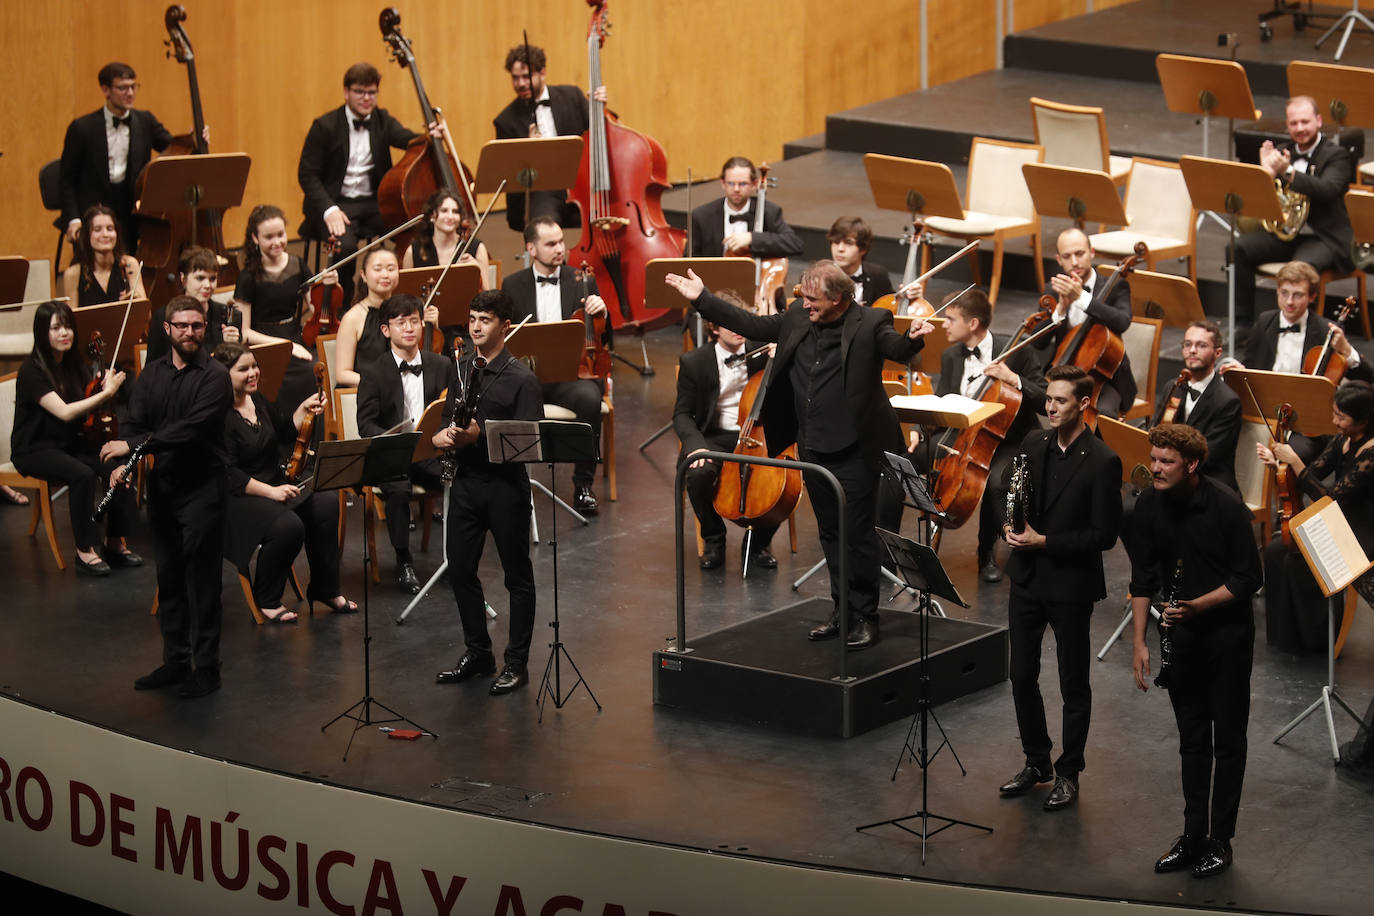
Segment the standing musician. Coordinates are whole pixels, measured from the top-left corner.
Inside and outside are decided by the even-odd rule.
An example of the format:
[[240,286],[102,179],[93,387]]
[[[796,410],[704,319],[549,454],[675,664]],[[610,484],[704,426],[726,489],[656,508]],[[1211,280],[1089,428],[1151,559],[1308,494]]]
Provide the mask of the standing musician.
[[[1314,461],[1306,462],[1290,444],[1256,445],[1259,458],[1268,464],[1286,463],[1301,487],[1313,500],[1328,495],[1339,504],[1363,550],[1374,551],[1374,447],[1374,387],[1363,381],[1348,381],[1336,389],[1332,402],[1332,421],[1338,432]],[[1267,641],[1283,651],[1298,654],[1322,652],[1327,650],[1326,602],[1302,557],[1276,537],[1265,550]],[[1356,589],[1368,600],[1374,597],[1374,576],[1367,574],[1356,581]]]
[[132,490],[123,489],[112,503],[103,541],[107,560],[102,558],[99,525],[93,518],[97,481],[106,481],[115,464],[100,462],[96,445],[83,435],[82,423],[89,413],[112,401],[125,379],[125,373],[108,368],[98,389],[89,388],[90,372],[83,358],[85,344],[79,340],[74,314],[67,304],[53,300],[39,305],[34,315],[32,352],[19,368],[16,383],[10,459],[20,473],[71,488],[68,499],[72,530],[77,544],[76,571],[81,575],[108,576],[112,566],[141,567],[143,559],[128,549],[124,539],[137,517]]
[[706,291],[702,280],[691,270],[686,278],[670,273],[665,280],[698,309],[705,320],[755,340],[777,342],[773,375],[761,412],[774,455],[796,441],[801,460],[820,464],[836,476],[843,487],[847,507],[848,583],[839,581],[839,506],[828,482],[808,471],[805,478],[829,571],[834,609],[829,620],[809,632],[809,639],[822,640],[839,636],[839,589],[848,588],[848,648],[865,650],[879,639],[878,614],[879,546],[874,524],[884,451],[901,449],[901,434],[896,415],[880,384],[883,359],[906,362],[919,352],[932,324],[915,319],[905,336],[894,330],[892,313],[855,304],[852,281],[833,261],[819,260],[802,275],[799,296],[784,312],[762,317],[732,306]]
[[[1093,381],[1085,371],[1075,366],[1055,366],[1046,373],[1046,412],[1051,429],[1029,434],[1022,443],[1032,485],[1025,530],[1020,534],[1004,527],[1004,538],[1013,550],[1006,567],[1011,583],[1009,603],[1010,671],[1018,727],[1026,766],[999,789],[1003,797],[1018,796],[1054,777],[1054,786],[1043,804],[1046,811],[1060,810],[1076,803],[1091,715],[1090,658],[1090,624],[1094,603],[1107,596],[1102,554],[1115,544],[1121,521],[1121,460],[1086,427],[1084,414],[1090,405]],[[1051,744],[1039,683],[1041,643],[1047,623],[1054,633],[1063,711],[1063,748],[1051,771]]]
[[[341,259],[356,252],[360,239],[382,235],[386,230],[378,207],[377,192],[383,178],[392,166],[390,148],[405,149],[417,135],[376,105],[381,74],[370,63],[360,62],[349,67],[343,76],[344,104],[314,120],[303,144],[298,165],[298,182],[304,193],[302,235],[311,238],[333,237],[338,243],[337,254]],[[353,272],[352,261],[339,269],[339,279],[346,289],[352,289]],[[444,137],[443,130],[437,123],[429,126],[432,136]]]
[[1216,365],[1224,353],[1223,333],[1215,320],[1195,320],[1186,327],[1181,349],[1182,359],[1188,379],[1186,390],[1179,392],[1171,385],[1161,392],[1158,417],[1173,395],[1178,397],[1177,408],[1169,422],[1185,424],[1201,432],[1206,440],[1207,452],[1198,469],[1200,474],[1213,479],[1238,493],[1239,488],[1235,472],[1235,455],[1241,427],[1242,407],[1239,396],[1222,379]]
[[247,576],[253,551],[258,550],[256,570],[252,578],[253,597],[267,620],[275,624],[295,623],[299,615],[285,608],[281,599],[295,559],[304,545],[312,574],[306,598],[323,603],[336,612],[353,612],[358,608],[339,591],[339,501],[335,493],[317,492],[285,479],[281,444],[286,444],[287,454],[307,416],[323,414],[324,405],[317,391],[299,403],[290,415],[275,408],[257,391],[260,371],[252,352],[240,343],[222,343],[212,356],[228,369],[234,396],[233,409],[226,414],[224,440],[226,446],[229,490],[226,556]]
[[[148,479],[148,516],[155,544],[158,592],[158,620],[163,640],[163,665],[134,682],[138,691],[177,685],[181,697],[200,697],[220,688],[219,645],[222,618],[221,585],[226,490],[224,424],[234,399],[228,373],[202,346],[207,327],[204,305],[197,299],[179,295],[166,304],[166,330],[172,340],[170,353],[148,362],[134,383],[125,438],[110,440],[101,450],[101,460],[122,457],[141,444],[155,457]],[[110,487],[123,485],[123,465],[111,474]]]
[[1178,726],[1184,808],[1184,831],[1153,867],[1159,873],[1190,868],[1195,877],[1217,876],[1229,867],[1246,760],[1254,627],[1251,599],[1262,583],[1260,563],[1251,530],[1252,514],[1235,493],[1199,472],[1208,448],[1202,433],[1183,424],[1161,424],[1150,431],[1152,488],[1139,495],[1128,529],[1134,638],[1133,675],[1139,690],[1146,691],[1151,666],[1146,634],[1153,595],[1165,592],[1164,618],[1171,643],[1167,689]]
[[470,305],[469,336],[486,365],[479,373],[473,369],[473,356],[464,357],[460,372],[477,404],[467,428],[454,427],[466,393],[458,384],[450,385],[444,416],[446,426],[433,436],[434,445],[443,450],[456,449],[456,472],[450,492],[448,554],[450,578],[465,637],[465,651],[455,666],[436,675],[437,684],[450,684],[495,673],[495,659],[487,627],[486,600],[477,570],[488,531],[492,535],[504,572],[509,599],[510,624],[503,668],[489,688],[490,696],[508,693],[527,683],[527,664],[535,620],[536,592],[529,552],[531,512],[529,479],[524,465],[516,462],[494,464],[489,461],[485,429],[488,421],[498,419],[538,421],[544,416],[537,377],[504,347],[513,312],[512,300],[503,289],[479,292]]
[[887,270],[880,265],[872,264],[866,260],[870,250],[873,238],[873,230],[859,217],[839,217],[832,225],[827,233],[832,259],[855,282],[855,301],[869,306],[884,296],[895,292]]
[[[1021,442],[1031,431],[1039,429],[1037,415],[1044,415],[1045,389],[1038,356],[1033,346],[1022,347],[1002,362],[993,362],[1008,346],[1011,338],[991,332],[992,306],[983,290],[975,289],[947,305],[945,329],[950,344],[941,355],[940,373],[936,386],[936,395],[955,394],[976,397],[985,380],[991,378],[1013,386],[1022,393],[1020,407],[1008,433],[996,450],[990,463],[979,515],[977,554],[980,579],[994,584],[1003,578],[993,553],[1005,519],[1006,483],[1012,459],[1021,452]],[[921,440],[920,433],[913,429],[911,447],[915,449]],[[935,466],[942,455],[929,454],[929,466]]]
[[[209,354],[222,342],[241,342],[244,338],[244,316],[226,305],[212,300],[218,281],[219,260],[213,251],[199,246],[189,246],[182,252],[178,267],[183,296],[195,299],[201,304],[207,324],[201,343],[202,348]],[[170,313],[166,305],[151,312],[147,332],[147,358],[150,362],[167,354],[172,348],[172,340],[167,330],[167,317]],[[274,340],[259,334],[257,342]]]
[[1287,261],[1303,261],[1319,271],[1335,268],[1343,273],[1354,267],[1350,257],[1353,233],[1344,201],[1345,192],[1356,177],[1356,164],[1351,152],[1334,139],[1322,137],[1322,120],[1316,101],[1308,96],[1291,97],[1286,107],[1287,130],[1291,141],[1278,147],[1266,140],[1260,147],[1259,165],[1286,190],[1306,195],[1311,204],[1305,226],[1293,240],[1286,242],[1262,228],[1239,235],[1234,250],[1236,319],[1247,324],[1254,314],[1255,272],[1260,264]]
[[757,257],[796,257],[803,253],[803,245],[799,236],[784,220],[781,207],[771,201],[765,201],[764,230],[758,233],[752,231],[755,221],[755,210],[752,199],[760,180],[758,169],[749,159],[735,155],[727,160],[722,168],[720,180],[725,196],[692,209],[691,249],[683,252],[686,257],[717,257],[741,254],[747,251]]
[[[1045,293],[1058,299],[1053,318],[1064,320],[1058,330],[1044,336],[1035,346],[1048,353],[1043,362],[1048,366],[1052,364],[1055,351],[1065,338],[1087,322],[1097,322],[1116,335],[1123,335],[1132,323],[1129,286],[1124,276],[1114,284],[1106,301],[1094,293],[1103,281],[1092,267],[1095,253],[1086,234],[1077,228],[1068,228],[1058,236],[1056,258],[1063,272],[1051,278]],[[1133,406],[1137,388],[1127,356],[1123,358],[1109,384],[1103,386],[1098,396],[1097,410],[1104,415],[1117,418]]]
[[114,211],[107,206],[97,203],[86,210],[77,232],[72,262],[62,274],[62,293],[80,306],[100,304],[146,296],[137,260],[128,253]]
[[[363,369],[357,395],[357,420],[359,435],[366,437],[378,436],[407,420],[417,424],[427,404],[437,399],[445,389],[452,390],[456,382],[454,361],[420,348],[422,302],[413,295],[397,295],[386,300],[380,308],[381,333],[389,345],[387,351]],[[409,547],[409,499],[412,483],[434,492],[442,488],[438,461],[432,458],[411,464],[409,479],[384,483],[378,486],[384,501],[388,532],[396,557],[395,580],[403,590],[416,594],[421,589]]]
[[[537,322],[569,320],[575,311],[583,307],[591,317],[605,316],[607,311],[591,272],[586,272],[587,294],[583,302],[574,270],[566,264],[566,248],[563,229],[552,216],[533,217],[524,230],[525,247],[532,265],[505,278],[501,287],[513,302],[513,317],[517,322],[532,315]],[[600,380],[577,379],[542,385],[542,400],[573,411],[578,422],[589,423],[598,442],[601,430],[603,384]],[[591,489],[595,479],[596,462],[578,462],[573,466],[574,504],[579,513],[590,514],[597,512],[598,503]],[[609,345],[612,331],[608,320],[603,340]]]
[[[726,525],[713,505],[721,468],[720,462],[692,456],[706,450],[733,452],[739,440],[741,396],[751,375],[763,369],[769,357],[763,352],[731,365],[726,359],[744,356],[749,341],[725,327],[707,323],[706,331],[714,346],[697,348],[680,355],[673,425],[681,443],[681,460],[691,463],[685,475],[685,487],[700,527],[704,548],[698,563],[702,569],[714,569],[724,564]],[[752,556],[748,558],[748,567],[774,569],[778,565],[769,548],[777,527],[755,528],[751,540]],[[721,291],[719,299],[739,309],[749,308],[733,292]]]
[[[546,81],[547,57],[542,47],[522,44],[511,48],[505,59],[505,69],[509,74],[516,97],[493,120],[496,139],[550,138],[560,136],[581,136],[589,130],[589,107],[587,97],[579,86],[571,85],[548,85]],[[576,206],[567,204],[567,191],[533,191],[530,197],[530,217],[549,216],[565,227],[578,227],[581,219]],[[525,229],[525,194],[516,192],[507,192],[506,220],[511,231],[520,232]],[[599,86],[593,97],[603,103],[607,101],[606,87]]]

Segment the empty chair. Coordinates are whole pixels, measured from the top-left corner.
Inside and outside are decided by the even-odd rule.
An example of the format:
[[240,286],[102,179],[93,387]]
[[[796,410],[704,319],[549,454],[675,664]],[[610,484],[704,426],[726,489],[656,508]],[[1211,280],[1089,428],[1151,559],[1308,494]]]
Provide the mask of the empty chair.
[[1131,164],[1124,202],[1128,223],[1124,229],[1090,235],[1090,241],[1098,254],[1120,259],[1132,254],[1137,243],[1142,241],[1147,245],[1146,268],[1153,271],[1162,260],[1181,257],[1186,259],[1188,277],[1196,282],[1196,215],[1178,164],[1143,158],[1133,158]]
[[1043,163],[1106,172],[1118,187],[1126,183],[1131,167],[1131,159],[1110,154],[1103,109],[1099,107],[1070,105],[1032,97],[1030,101],[1035,143],[1043,148]]

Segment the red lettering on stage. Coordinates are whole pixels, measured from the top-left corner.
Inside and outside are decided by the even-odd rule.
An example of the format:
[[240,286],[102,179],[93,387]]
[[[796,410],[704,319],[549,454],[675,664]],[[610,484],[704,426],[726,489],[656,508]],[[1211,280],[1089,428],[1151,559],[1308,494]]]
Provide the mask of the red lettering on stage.
[[527,916],[519,889],[509,885],[503,885],[498,898],[495,916]]
[[[214,820],[211,824],[211,852],[210,857],[212,872],[217,882],[227,890],[237,891],[246,886],[249,874],[249,835],[247,829],[229,827],[240,815],[236,812],[229,812],[222,823]],[[224,831],[234,829],[235,843],[235,871],[231,876],[224,865],[225,850],[228,845],[223,837]]]
[[[79,846],[92,847],[99,845],[103,839],[104,829],[104,814],[103,803],[98,793],[87,784],[72,779],[69,784],[69,800],[71,835],[72,842]],[[94,824],[90,832],[84,832],[81,827],[82,819],[82,799],[89,802],[94,814]]]
[[297,905],[302,908],[308,908],[310,901],[309,893],[310,883],[309,858],[309,844],[297,842],[296,847],[296,872],[297,894]]
[[335,865],[341,864],[353,867],[355,857],[350,853],[338,850],[332,850],[322,855],[317,865],[315,877],[317,894],[328,910],[338,916],[355,916],[355,908],[341,903],[334,898],[329,886],[329,872]]
[[0,758],[0,808],[3,812],[4,819],[13,823],[13,817],[9,795],[11,779],[11,772],[7,762],[4,758]]
[[[21,820],[31,829],[38,832],[44,831],[51,823],[53,815],[52,793],[46,777],[35,767],[25,767],[19,771],[15,786],[15,794]],[[42,808],[36,817],[29,811],[27,786],[30,782],[37,785],[42,802]]]
[[177,844],[171,811],[159,806],[155,814],[155,869],[166,870],[167,852],[171,852],[172,870],[179,875],[183,873],[188,857],[192,860],[192,876],[197,881],[204,881],[204,875],[201,842],[201,825],[199,816],[186,816],[180,843]]
[[540,911],[541,916],[554,916],[561,911],[581,912],[583,902],[580,898],[564,895],[560,895],[552,898],[544,904]]
[[626,916],[624,908],[618,904],[608,903],[603,909],[602,916]]
[[423,873],[427,886],[436,909],[436,916],[447,916],[451,913],[466,882],[466,877],[452,876],[449,881],[447,889],[441,894],[436,873],[429,869],[423,869]]
[[287,844],[283,838],[275,835],[266,835],[257,840],[256,855],[259,862],[276,880],[276,884],[270,887],[260,882],[257,887],[257,894],[267,900],[277,901],[284,900],[290,893],[290,880],[286,869],[269,855],[271,851],[285,852]]
[[113,855],[131,862],[137,862],[137,852],[133,849],[120,842],[124,836],[133,836],[136,825],[121,815],[134,812],[135,804],[133,799],[118,794],[112,793],[110,797],[110,821],[111,851]]
[[[374,861],[363,908],[363,916],[371,916],[381,910],[397,914],[403,913],[391,864],[385,860],[379,859]],[[385,896],[380,896],[379,891],[384,884]]]

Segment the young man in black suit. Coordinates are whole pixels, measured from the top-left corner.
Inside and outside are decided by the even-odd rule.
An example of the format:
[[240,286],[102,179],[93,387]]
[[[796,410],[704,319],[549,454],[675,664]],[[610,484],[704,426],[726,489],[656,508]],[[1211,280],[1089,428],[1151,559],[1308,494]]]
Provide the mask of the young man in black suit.
[[[520,139],[540,137],[581,136],[589,129],[589,102],[581,88],[571,85],[547,85],[546,80],[546,52],[539,46],[519,45],[508,51],[505,62],[516,96],[496,117],[493,122],[497,139]],[[565,227],[578,227],[582,218],[576,207],[567,204],[567,191],[535,191],[530,194],[530,218],[549,215]],[[512,231],[521,232],[525,227],[525,194],[508,192],[506,214],[508,225]],[[608,99],[603,85],[597,88],[594,98],[603,103]]]
[[[1107,595],[1102,556],[1116,542],[1122,515],[1120,458],[1088,429],[1084,420],[1092,390],[1092,379],[1078,366],[1059,366],[1047,371],[1045,408],[1051,429],[1028,434],[1020,449],[1028,458],[1031,489],[1026,527],[1021,534],[1004,527],[1004,537],[1013,550],[1006,567],[1011,583],[1009,603],[1010,673],[1017,721],[1026,766],[999,789],[1004,797],[1022,795],[1053,777],[1054,785],[1044,804],[1045,810],[1059,810],[1076,803],[1091,713],[1090,660],[1090,624],[1094,603]],[[1063,710],[1063,749],[1051,768],[1051,743],[1039,684],[1041,644],[1047,624],[1054,632]]]
[[860,217],[840,217],[832,225],[827,235],[832,258],[836,263],[855,283],[855,301],[865,305],[872,305],[882,297],[893,293],[894,289],[886,269],[879,265],[869,263],[866,259],[872,244],[873,232]]
[[[1041,351],[1043,365],[1050,366],[1057,349],[1066,336],[1088,328],[1093,323],[1101,324],[1116,335],[1123,335],[1131,323],[1130,291],[1126,280],[1120,279],[1113,287],[1107,299],[1101,299],[1100,288],[1105,282],[1092,267],[1095,253],[1086,234],[1079,229],[1071,228],[1061,233],[1057,240],[1057,259],[1062,272],[1051,278],[1044,293],[1056,297],[1057,303],[1053,316],[1062,322],[1059,328],[1046,335],[1034,344]],[[1132,407],[1137,391],[1128,356],[1124,356],[1110,383],[1101,387],[1096,408],[1103,415],[1118,418]]]
[[805,477],[829,571],[834,609],[829,620],[809,631],[811,640],[835,638],[840,630],[838,606],[841,588],[847,588],[849,613],[848,647],[866,649],[879,639],[877,606],[880,559],[875,517],[884,452],[902,448],[900,426],[880,381],[884,359],[906,362],[922,349],[922,337],[934,328],[928,321],[915,320],[905,336],[894,329],[892,313],[859,305],[853,301],[853,281],[831,260],[816,261],[800,278],[801,296],[782,313],[757,316],[705,292],[704,283],[690,270],[687,277],[669,274],[665,280],[698,309],[704,319],[755,340],[777,342],[773,373],[761,413],[774,455],[795,441],[801,460],[821,464],[839,479],[847,501],[848,583],[839,581],[838,502],[827,481],[814,474]]
[[[575,271],[566,264],[566,247],[563,230],[553,217],[545,215],[532,219],[524,230],[525,246],[532,265],[503,279],[502,288],[512,299],[516,323],[528,317],[537,322],[569,320],[575,311],[584,307],[591,317],[606,316],[606,305],[598,293],[594,276],[587,272],[587,296],[584,304]],[[577,379],[542,385],[543,401],[574,411],[578,422],[589,423],[598,442],[601,428],[603,386],[594,379]],[[592,491],[596,468],[596,462],[579,462],[573,466],[574,507],[583,514],[595,513],[599,507]],[[611,337],[611,325],[607,320],[604,340],[609,344]]]
[[1246,762],[1250,687],[1255,627],[1251,598],[1263,582],[1261,563],[1252,532],[1252,513],[1232,491],[1199,473],[1208,446],[1200,432],[1182,424],[1161,424],[1150,431],[1152,488],[1139,495],[1127,535],[1132,563],[1133,675],[1139,690],[1148,690],[1150,659],[1146,636],[1153,596],[1175,592],[1175,601],[1163,611],[1172,646],[1166,685],[1178,728],[1184,808],[1184,829],[1171,848],[1154,863],[1156,873],[1190,868],[1195,877],[1217,876],[1229,867]]
[[101,109],[76,119],[68,126],[64,140],[60,169],[62,214],[68,239],[75,245],[81,226],[81,215],[98,202],[114,210],[130,254],[136,249],[139,226],[132,216],[135,184],[154,151],[162,152],[171,144],[172,135],[152,113],[132,108],[138,86],[134,70],[127,64],[112,61],[99,71],[98,80],[106,101]]
[[[1222,333],[1218,324],[1210,320],[1197,320],[1187,326],[1182,345],[1182,359],[1189,378],[1187,391],[1183,392],[1173,422],[1186,424],[1204,434],[1208,452],[1198,470],[1202,475],[1214,479],[1234,492],[1239,490],[1235,472],[1235,455],[1241,426],[1242,408],[1239,396],[1225,383],[1216,369],[1224,351]],[[1166,386],[1160,396],[1161,405],[1173,394],[1173,386]]]
[[[377,360],[362,368],[357,398],[357,421],[359,434],[365,438],[380,435],[404,421],[418,423],[426,406],[456,384],[457,374],[453,361],[420,348],[422,304],[417,297],[398,294],[381,305],[381,332],[390,342],[390,349]],[[396,555],[396,581],[401,588],[415,595],[420,588],[409,547],[409,499],[412,483],[434,491],[442,488],[438,461],[432,458],[411,464],[409,479],[381,484],[379,488],[384,499],[388,534]]]
[[[740,424],[740,397],[751,375],[763,368],[769,357],[763,352],[745,361],[746,348],[753,349],[743,336],[724,327],[708,324],[706,328],[712,345],[696,348],[680,356],[673,424],[681,443],[681,460],[691,463],[683,482],[699,524],[704,547],[699,563],[702,569],[718,568],[724,563],[726,525],[714,507],[714,498],[722,464],[692,456],[699,452],[709,450],[731,452],[738,444]],[[748,567],[774,569],[778,565],[769,548],[777,526],[755,527],[751,539],[751,554],[747,559]],[[718,297],[737,308],[746,308],[742,300],[725,290]]]
[[737,156],[728,159],[722,168],[720,181],[725,197],[694,208],[691,214],[692,227],[691,248],[683,253],[689,257],[717,257],[741,254],[747,249],[754,257],[794,257],[803,254],[802,240],[783,218],[781,207],[771,201],[765,201],[763,232],[753,232],[756,210],[752,199],[759,182],[759,171],[749,159]]
[[1346,272],[1354,266],[1350,258],[1353,232],[1344,201],[1345,192],[1356,176],[1356,162],[1351,152],[1334,139],[1322,136],[1322,120],[1316,101],[1307,95],[1291,98],[1286,107],[1286,122],[1290,141],[1277,146],[1266,140],[1260,148],[1259,165],[1287,189],[1307,196],[1310,203],[1305,229],[1287,243],[1262,228],[1239,235],[1235,247],[1236,320],[1247,323],[1254,315],[1255,272],[1260,264],[1295,260],[1310,263],[1318,272],[1333,268]]

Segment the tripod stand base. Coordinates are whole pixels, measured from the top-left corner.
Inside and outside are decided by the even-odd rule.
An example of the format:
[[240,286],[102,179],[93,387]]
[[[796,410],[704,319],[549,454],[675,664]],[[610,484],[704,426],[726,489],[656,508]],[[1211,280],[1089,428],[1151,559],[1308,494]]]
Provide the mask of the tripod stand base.
[[[542,722],[545,700],[552,699],[555,709],[561,709],[568,701],[580,685],[591,699],[599,713],[602,707],[564,645],[560,642],[555,642],[545,668],[537,694],[537,701],[539,708],[539,717],[538,721]],[[576,680],[563,693],[561,689],[561,665],[564,658],[576,676]]]
[[[926,855],[926,845],[930,838],[954,826],[961,826],[990,833],[994,833],[993,828],[975,823],[939,815],[923,809],[911,814],[856,827],[856,832],[861,832],[883,826],[893,826],[910,834],[921,837],[922,851],[921,862],[925,865]],[[909,828],[905,822],[920,819],[920,829]],[[931,821],[944,822],[933,830],[930,826]]]
[[[355,723],[342,759],[346,762],[351,745],[359,730],[369,726],[382,725],[393,722],[403,722],[413,726],[417,730],[437,740],[438,735],[434,733],[370,696],[364,697],[321,727],[322,733],[342,719],[352,719]],[[387,718],[373,718],[371,710],[374,706],[388,714]]]

